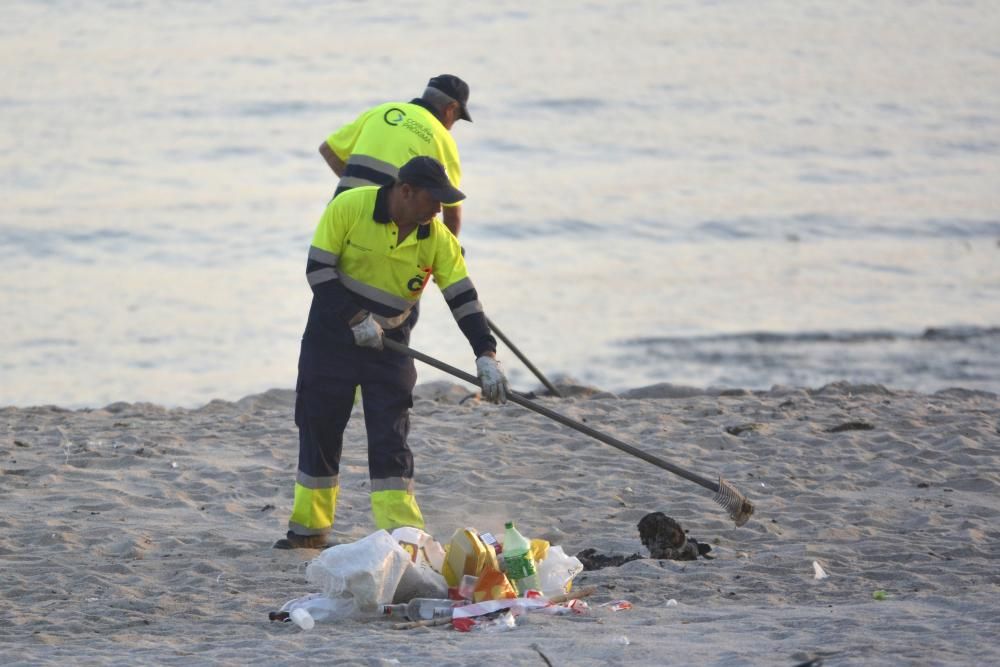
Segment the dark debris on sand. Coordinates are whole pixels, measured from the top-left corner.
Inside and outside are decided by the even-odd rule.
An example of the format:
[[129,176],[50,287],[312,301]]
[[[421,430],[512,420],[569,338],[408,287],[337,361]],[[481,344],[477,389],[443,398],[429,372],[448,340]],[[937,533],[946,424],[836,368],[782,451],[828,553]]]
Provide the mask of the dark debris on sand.
[[[653,512],[642,517],[637,526],[642,544],[649,550],[650,558],[686,561],[695,560],[700,556],[707,559],[712,559],[707,555],[711,550],[711,546],[688,536],[679,523],[661,512]],[[593,547],[581,551],[575,556],[583,563],[585,571],[601,569],[606,567],[619,566],[631,561],[643,558],[638,552],[627,556],[599,554]]]

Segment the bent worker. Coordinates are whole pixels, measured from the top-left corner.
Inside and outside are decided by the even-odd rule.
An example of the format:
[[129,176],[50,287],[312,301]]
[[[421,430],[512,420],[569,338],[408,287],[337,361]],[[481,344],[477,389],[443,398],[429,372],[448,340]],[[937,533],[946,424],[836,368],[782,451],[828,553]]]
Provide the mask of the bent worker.
[[310,248],[306,272],[313,296],[299,357],[295,419],[299,432],[299,455],[293,507],[286,538],[276,541],[275,548],[322,548],[328,545],[340,486],[339,471],[344,432],[354,404],[354,387],[360,384],[368,443],[371,506],[376,527],[389,530],[402,526],[424,527],[424,521],[413,494],[413,458],[407,440],[416,373],[412,357],[381,348],[383,336],[407,345],[414,308],[433,275],[458,325],[473,349],[483,397],[492,402],[506,402],[507,380],[495,356],[496,347],[457,240],[436,217],[443,203],[459,203],[465,196],[452,185],[442,164],[423,155],[410,160],[398,171],[398,180],[389,185],[356,187],[332,200],[321,217]]
[[[369,185],[386,185],[392,183],[400,167],[415,155],[433,157],[445,167],[452,187],[460,188],[461,168],[458,151],[450,130],[459,119],[472,122],[468,110],[469,86],[457,76],[444,74],[430,79],[421,97],[413,99],[409,102],[388,102],[366,110],[353,121],[333,133],[319,146],[319,151],[339,179],[334,197],[353,187]],[[461,224],[461,203],[443,202],[443,223],[457,237]]]

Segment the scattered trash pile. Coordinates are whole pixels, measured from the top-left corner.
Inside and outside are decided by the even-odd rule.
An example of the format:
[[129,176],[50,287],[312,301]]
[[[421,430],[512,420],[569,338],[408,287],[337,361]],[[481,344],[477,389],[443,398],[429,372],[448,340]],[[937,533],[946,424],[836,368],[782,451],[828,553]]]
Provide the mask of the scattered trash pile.
[[[546,541],[522,537],[512,522],[507,522],[502,542],[492,535],[468,527],[457,530],[445,548],[422,530],[403,526],[390,533],[382,529],[356,542],[329,547],[306,566],[305,577],[321,591],[292,600],[268,615],[272,621],[290,621],[307,631],[316,623],[346,619],[383,618],[395,621],[392,627],[400,629],[447,624],[460,631],[501,631],[515,628],[519,616],[529,613],[554,614],[586,614],[591,610],[583,598],[593,593],[594,588],[572,589],[573,578],[585,568],[579,559]],[[615,611],[631,608],[630,602],[619,600],[600,605]]]

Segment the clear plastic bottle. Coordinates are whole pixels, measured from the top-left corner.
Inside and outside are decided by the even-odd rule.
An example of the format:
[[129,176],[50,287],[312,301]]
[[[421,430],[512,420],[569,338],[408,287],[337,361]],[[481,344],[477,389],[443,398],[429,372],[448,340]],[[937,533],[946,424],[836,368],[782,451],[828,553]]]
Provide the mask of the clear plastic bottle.
[[456,605],[456,601],[449,599],[423,598],[415,598],[406,603],[382,605],[381,610],[382,615],[399,618],[405,618],[411,621],[428,620],[445,616],[451,616],[453,609]]
[[508,521],[505,525],[503,552],[507,577],[517,589],[519,595],[523,597],[529,589],[541,590],[541,584],[537,572],[536,565],[532,557],[530,541],[518,532],[512,521]]

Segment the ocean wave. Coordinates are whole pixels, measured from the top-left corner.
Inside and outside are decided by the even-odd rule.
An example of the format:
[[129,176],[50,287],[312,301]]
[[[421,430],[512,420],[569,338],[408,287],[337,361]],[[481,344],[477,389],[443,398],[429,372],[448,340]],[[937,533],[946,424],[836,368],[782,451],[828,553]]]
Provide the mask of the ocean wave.
[[954,387],[1000,393],[1000,326],[943,326],[911,332],[874,329],[853,331],[756,332],[682,337],[653,337],[625,340],[617,342],[618,353],[613,360],[623,376],[637,378],[667,378],[671,382],[704,386],[725,386],[757,389],[780,385],[813,387],[841,380],[928,392]]

